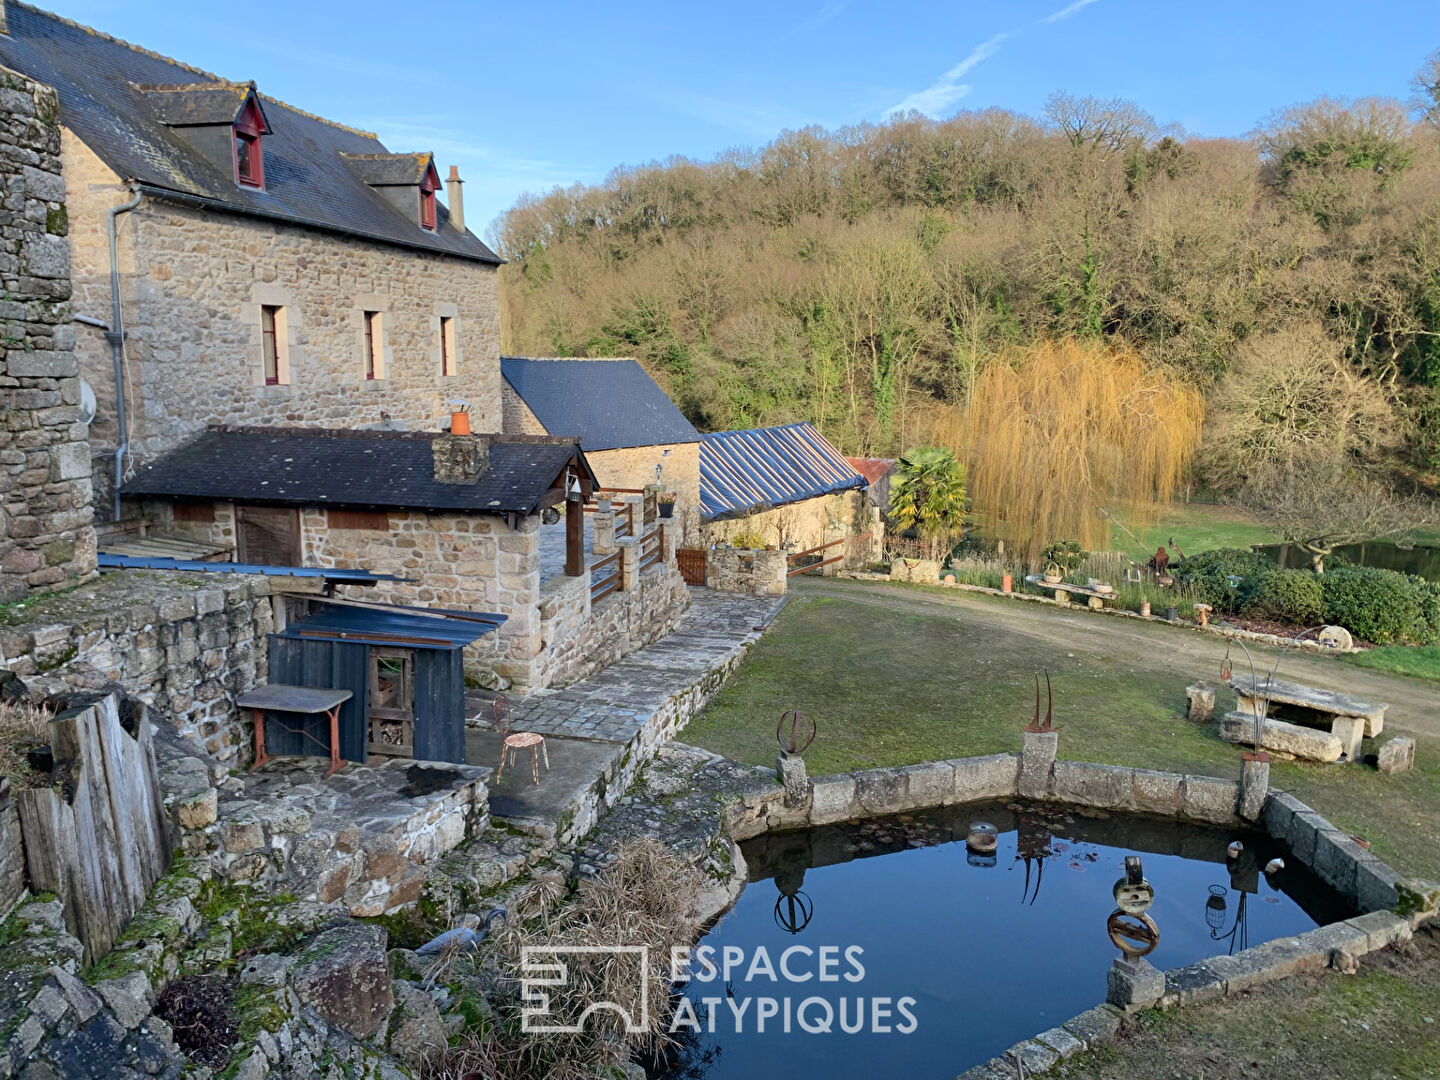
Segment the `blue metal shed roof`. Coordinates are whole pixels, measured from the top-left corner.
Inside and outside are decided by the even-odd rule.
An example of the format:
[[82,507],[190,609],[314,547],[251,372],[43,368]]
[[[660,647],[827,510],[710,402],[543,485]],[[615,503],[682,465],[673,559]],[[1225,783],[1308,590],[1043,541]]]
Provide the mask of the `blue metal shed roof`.
[[704,434],[700,440],[700,489],[702,516],[708,520],[740,516],[840,491],[867,487],[867,482],[842,454],[807,422],[781,426]]
[[586,453],[619,448],[696,442],[701,436],[659,386],[635,360],[547,359],[501,356],[501,372],[506,381],[551,435],[579,437]]
[[338,604],[315,600],[322,605],[320,610],[290,624],[277,637],[336,640],[418,648],[447,649],[464,646],[495,630],[508,619],[504,614],[407,607],[398,605]]
[[118,555],[101,551],[96,558],[100,568],[121,569],[172,570],[225,574],[248,574],[305,578],[319,578],[356,584],[408,580],[397,576],[358,569],[346,569],[278,566],[197,560],[185,560],[171,557]]

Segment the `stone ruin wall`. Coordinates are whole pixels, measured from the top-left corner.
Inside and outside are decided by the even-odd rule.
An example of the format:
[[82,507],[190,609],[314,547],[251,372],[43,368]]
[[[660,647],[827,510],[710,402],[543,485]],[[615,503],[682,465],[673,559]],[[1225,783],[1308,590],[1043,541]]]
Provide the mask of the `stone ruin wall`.
[[88,432],[79,410],[80,384],[71,311],[69,226],[56,93],[51,88],[0,68],[0,182],[5,190],[0,212],[0,386],[5,411],[0,433],[0,602],[15,601],[34,588],[60,587],[92,575],[95,568],[95,537],[91,522],[91,477]]

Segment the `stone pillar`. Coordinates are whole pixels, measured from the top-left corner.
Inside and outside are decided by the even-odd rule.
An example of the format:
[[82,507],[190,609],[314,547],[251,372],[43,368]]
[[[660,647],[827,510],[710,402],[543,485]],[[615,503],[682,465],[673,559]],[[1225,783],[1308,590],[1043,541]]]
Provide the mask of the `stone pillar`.
[[593,538],[593,550],[595,555],[602,556],[613,554],[616,549],[615,533],[616,523],[616,516],[614,510],[597,510],[592,516]]
[[777,761],[777,775],[785,790],[784,802],[787,807],[795,808],[805,805],[809,796],[809,785],[806,767],[802,758],[798,755],[782,754]]
[[1214,719],[1215,699],[1215,690],[1202,680],[1191,685],[1186,688],[1188,703],[1187,717],[1194,722],[1208,722]]
[[1388,740],[1379,747],[1377,758],[1377,766],[1380,771],[1387,774],[1394,774],[1408,771],[1413,767],[1415,746],[1415,739],[1406,737],[1396,737]]
[[1270,756],[1262,752],[1245,752],[1243,756],[1243,769],[1240,790],[1239,812],[1241,817],[1250,821],[1257,821],[1262,813],[1267,797],[1270,766]]
[[673,518],[661,522],[661,547],[662,561],[668,565],[674,565],[676,561],[677,535],[679,530],[677,520]]
[[1058,749],[1058,732],[1052,731],[1025,731],[1017,793],[1022,797],[1030,799],[1042,799],[1047,795],[1051,773]]
[[638,539],[634,537],[625,537],[616,542],[620,553],[619,567],[620,571],[620,591],[629,591],[635,588],[639,578],[638,569]]
[[1143,958],[1130,959],[1116,958],[1107,976],[1107,1002],[1130,1013],[1155,1005],[1165,993],[1165,975]]
[[1336,717],[1331,723],[1331,732],[1340,739],[1344,756],[1346,762],[1353,763],[1360,759],[1365,722],[1363,717]]

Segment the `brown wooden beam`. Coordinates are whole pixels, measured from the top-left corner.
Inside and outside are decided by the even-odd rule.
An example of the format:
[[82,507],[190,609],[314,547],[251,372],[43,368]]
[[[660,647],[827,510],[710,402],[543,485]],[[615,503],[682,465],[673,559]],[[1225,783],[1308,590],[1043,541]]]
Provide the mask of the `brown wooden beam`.
[[586,571],[584,560],[584,503],[577,499],[568,499],[566,503],[566,556],[565,575],[572,577],[579,577],[584,575]]

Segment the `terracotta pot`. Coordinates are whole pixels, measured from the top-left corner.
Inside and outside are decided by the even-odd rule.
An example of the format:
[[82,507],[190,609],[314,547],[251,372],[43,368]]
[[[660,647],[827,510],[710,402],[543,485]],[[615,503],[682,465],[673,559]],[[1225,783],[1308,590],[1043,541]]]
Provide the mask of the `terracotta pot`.
[[1011,574],[1004,574],[1002,577],[1002,592],[1007,593],[1011,593],[1013,590],[1013,579]]
[[1149,618],[1151,615],[1151,606],[1149,600],[1141,601],[1139,613],[1142,617]]
[[451,413],[451,435],[467,435],[471,434],[470,422],[468,413],[459,411]]

